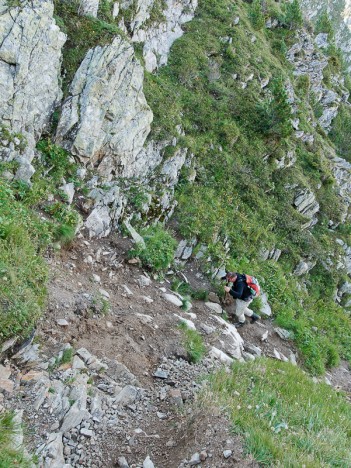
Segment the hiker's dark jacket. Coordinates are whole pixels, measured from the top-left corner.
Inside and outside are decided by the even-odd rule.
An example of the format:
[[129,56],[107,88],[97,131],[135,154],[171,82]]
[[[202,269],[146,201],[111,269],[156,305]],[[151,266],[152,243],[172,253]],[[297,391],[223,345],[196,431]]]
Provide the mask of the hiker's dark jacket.
[[241,274],[237,274],[237,278],[230,291],[230,295],[235,299],[239,299],[244,301],[248,301],[252,298],[252,294],[246,283],[246,279],[245,275]]

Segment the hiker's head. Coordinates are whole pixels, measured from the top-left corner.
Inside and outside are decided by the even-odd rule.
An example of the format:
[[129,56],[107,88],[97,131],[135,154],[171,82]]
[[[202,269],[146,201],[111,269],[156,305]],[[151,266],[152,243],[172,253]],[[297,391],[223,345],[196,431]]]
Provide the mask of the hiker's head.
[[227,280],[228,282],[232,282],[234,283],[236,281],[237,277],[237,273],[235,272],[228,272],[227,275]]

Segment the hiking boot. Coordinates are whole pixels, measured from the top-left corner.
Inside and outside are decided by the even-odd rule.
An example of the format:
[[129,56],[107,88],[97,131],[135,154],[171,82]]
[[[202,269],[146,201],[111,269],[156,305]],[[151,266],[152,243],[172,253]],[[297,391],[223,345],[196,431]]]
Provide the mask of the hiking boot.
[[260,316],[258,314],[254,313],[253,314],[250,318],[251,318],[251,323],[253,323],[260,319]]
[[232,324],[237,328],[243,327],[245,324],[245,322],[237,322]]

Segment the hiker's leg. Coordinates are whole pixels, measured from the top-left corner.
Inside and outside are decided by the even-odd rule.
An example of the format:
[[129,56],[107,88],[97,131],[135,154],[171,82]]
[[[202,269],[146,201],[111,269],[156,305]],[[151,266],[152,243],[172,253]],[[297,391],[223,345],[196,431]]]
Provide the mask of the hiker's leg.
[[253,317],[251,316],[255,313],[250,309],[248,307],[252,301],[252,299],[248,301],[245,301],[246,306],[244,310],[244,314],[249,317]]
[[236,308],[235,313],[239,323],[245,323],[245,311],[247,304],[246,302],[239,299],[236,299]]

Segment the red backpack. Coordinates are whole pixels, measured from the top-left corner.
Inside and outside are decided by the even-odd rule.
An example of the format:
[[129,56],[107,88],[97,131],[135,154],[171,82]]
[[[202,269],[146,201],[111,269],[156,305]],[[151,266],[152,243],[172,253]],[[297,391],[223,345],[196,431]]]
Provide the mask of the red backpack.
[[247,285],[251,292],[251,297],[254,298],[258,297],[260,294],[260,287],[258,281],[255,277],[251,276],[245,274],[246,282]]

